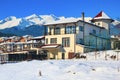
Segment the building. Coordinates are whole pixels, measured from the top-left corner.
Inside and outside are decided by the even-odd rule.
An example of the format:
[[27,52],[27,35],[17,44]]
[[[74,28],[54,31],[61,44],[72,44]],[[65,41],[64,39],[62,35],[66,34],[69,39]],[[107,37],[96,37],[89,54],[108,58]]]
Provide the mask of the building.
[[48,58],[53,59],[70,59],[74,57],[76,53],[83,53],[91,51],[110,49],[110,32],[109,28],[111,23],[113,20],[109,17],[102,11],[93,18],[89,21],[86,21],[86,18],[84,18],[84,12],[82,15],[82,19],[68,19],[60,20],[45,24],[45,45],[40,48],[48,51]]
[[113,24],[111,30],[111,49],[114,49],[112,50],[116,49],[120,49],[120,22],[116,20],[113,22]]
[[41,50],[40,48],[43,44],[44,46],[44,36],[35,37],[27,36],[18,37],[16,36],[12,36],[14,37],[10,37],[4,38],[6,37],[1,37],[0,46],[0,50],[2,51],[0,55],[0,58],[1,62],[5,60],[5,59],[9,61],[20,61],[30,59],[41,59],[46,58],[46,55],[42,55],[43,57],[42,56],[41,58],[41,54],[39,54]]
[[117,50],[120,49],[120,35],[112,35],[111,38],[111,49],[115,50],[116,48]]

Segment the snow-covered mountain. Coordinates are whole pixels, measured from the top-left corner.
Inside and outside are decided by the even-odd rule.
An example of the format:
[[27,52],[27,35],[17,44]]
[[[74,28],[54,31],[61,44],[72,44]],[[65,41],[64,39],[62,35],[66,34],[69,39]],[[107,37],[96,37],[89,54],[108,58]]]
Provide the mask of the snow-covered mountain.
[[15,16],[11,16],[4,19],[5,20],[0,20],[0,29],[11,28],[12,27],[19,26],[22,28],[20,29],[33,25],[41,25],[47,22],[55,21],[56,20],[60,18],[58,18],[53,15],[39,15],[33,14],[33,15],[21,18],[16,18]]
[[[38,36],[43,35],[44,31],[44,27],[42,25],[44,24],[53,22],[57,20],[61,20],[61,22],[63,22],[67,20],[68,21],[74,20],[77,19],[82,19],[80,18],[71,17],[65,18],[64,16],[60,17],[56,17],[55,15],[38,15],[34,14],[26,17],[20,18],[14,17],[16,16],[11,16],[6,18],[2,20],[0,20],[0,32],[8,34],[14,34],[19,36],[28,35]],[[114,27],[111,27],[111,31],[112,33],[110,34],[119,34],[120,32],[120,27],[119,28],[114,26],[118,26],[118,25],[120,26],[120,22],[118,21],[114,21],[112,25]],[[85,21],[90,22],[90,20],[93,18],[89,17],[85,17]]]
[[38,15],[34,14],[26,17],[20,18],[16,18],[15,16],[11,16],[6,18],[2,20],[0,20],[0,32],[10,34],[15,34],[19,36],[25,35],[30,34],[28,35],[39,36],[43,34],[40,32],[45,32],[43,30],[43,26],[42,25],[49,22],[55,21],[61,19],[61,17],[57,17],[53,15]]
[[[76,18],[72,17],[66,18],[64,16],[60,17],[56,17],[55,15],[38,15],[34,14],[29,16],[21,18],[16,18],[15,16],[11,16],[6,18],[2,20],[0,20],[0,32],[10,34],[14,34],[20,36],[25,35],[29,35],[38,36],[43,35],[44,31],[44,27],[41,25],[48,23],[53,22],[57,20],[59,20],[63,21],[67,20],[82,19],[80,18]],[[89,20],[92,18],[85,18],[85,20],[89,22]]]
[[111,35],[120,35],[120,21],[115,20],[111,25],[110,31],[111,33]]

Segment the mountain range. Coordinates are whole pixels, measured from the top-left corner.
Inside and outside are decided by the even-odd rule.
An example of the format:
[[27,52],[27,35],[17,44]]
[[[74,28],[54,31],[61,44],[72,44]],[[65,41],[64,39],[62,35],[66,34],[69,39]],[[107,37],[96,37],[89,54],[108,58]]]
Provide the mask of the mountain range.
[[53,15],[39,15],[33,14],[33,15],[21,18],[16,18],[15,16],[11,16],[6,18],[2,20],[0,20],[0,32],[7,34],[14,34],[20,36],[26,35],[39,36],[43,34],[44,30],[43,31],[44,27],[42,25],[48,22],[54,21],[60,19]]
[[[6,34],[11,34],[15,35],[20,36],[26,35],[39,36],[43,35],[44,31],[44,26],[42,25],[53,21],[59,20],[72,19],[77,19],[73,17],[66,18],[62,16],[63,17],[57,17],[54,15],[38,15],[34,14],[26,17],[20,18],[16,18],[15,16],[11,16],[6,18],[2,20],[0,20],[0,32]],[[113,26],[115,26],[119,24],[120,24],[120,23],[119,21],[115,21],[113,24]],[[88,23],[91,18],[89,17],[85,19],[89,20],[88,21]],[[116,31],[116,26],[114,29],[114,27],[110,30],[114,30],[115,29]],[[120,30],[119,32],[118,30],[116,34],[118,34],[118,31],[120,34]]]

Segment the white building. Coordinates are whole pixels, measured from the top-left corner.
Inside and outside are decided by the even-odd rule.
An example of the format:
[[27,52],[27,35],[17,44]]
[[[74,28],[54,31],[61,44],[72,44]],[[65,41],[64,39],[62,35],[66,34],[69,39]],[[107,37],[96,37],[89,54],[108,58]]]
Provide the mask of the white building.
[[45,24],[45,28],[46,32],[45,37],[45,45],[40,48],[43,48],[44,50],[48,50],[48,56],[49,58],[58,59],[69,59],[73,58],[76,53],[82,53],[90,51],[101,50],[110,49],[110,33],[109,29],[110,25],[113,20],[109,17],[103,12],[102,11],[92,19],[90,20],[92,21],[86,21],[84,18],[84,13],[81,21],[81,19],[70,19],[60,20]]

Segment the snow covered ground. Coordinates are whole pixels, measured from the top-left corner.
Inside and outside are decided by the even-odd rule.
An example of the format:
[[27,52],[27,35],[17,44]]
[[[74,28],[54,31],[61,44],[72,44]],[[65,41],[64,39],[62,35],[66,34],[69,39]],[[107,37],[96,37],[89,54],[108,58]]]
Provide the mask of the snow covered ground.
[[[120,80],[120,60],[111,60],[97,59],[95,60],[93,56],[93,59],[89,56],[88,60],[84,59],[80,59],[62,60],[45,60],[41,61],[37,60],[29,61],[25,61],[17,63],[13,63],[3,64],[0,65],[0,80]],[[40,73],[41,71],[41,75],[40,77]],[[92,56],[92,53],[91,54]]]

